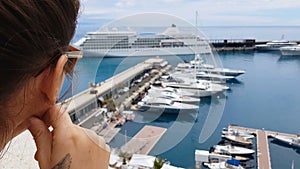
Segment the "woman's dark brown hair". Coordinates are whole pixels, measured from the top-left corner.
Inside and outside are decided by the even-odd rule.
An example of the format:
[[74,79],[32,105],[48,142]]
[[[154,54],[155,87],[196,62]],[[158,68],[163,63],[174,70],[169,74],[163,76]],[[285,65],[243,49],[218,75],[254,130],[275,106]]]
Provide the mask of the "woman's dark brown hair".
[[0,145],[11,136],[7,135],[11,130],[7,120],[9,116],[5,109],[6,102],[13,98],[13,95],[23,88],[28,79],[35,76],[45,68],[56,63],[60,55],[68,50],[68,46],[75,32],[76,22],[80,4],[79,0],[0,0],[0,21],[1,25],[0,30],[0,110]]

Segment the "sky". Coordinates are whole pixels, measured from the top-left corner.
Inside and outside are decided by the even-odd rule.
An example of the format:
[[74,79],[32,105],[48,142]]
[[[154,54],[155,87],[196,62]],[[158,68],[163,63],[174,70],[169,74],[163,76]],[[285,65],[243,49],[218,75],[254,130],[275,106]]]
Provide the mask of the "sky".
[[198,13],[198,25],[201,26],[300,26],[300,0],[82,0],[82,4],[80,20],[90,19],[94,19],[106,21],[113,21],[124,17],[146,12],[152,12],[168,14],[184,19],[191,23],[196,23],[196,10]]

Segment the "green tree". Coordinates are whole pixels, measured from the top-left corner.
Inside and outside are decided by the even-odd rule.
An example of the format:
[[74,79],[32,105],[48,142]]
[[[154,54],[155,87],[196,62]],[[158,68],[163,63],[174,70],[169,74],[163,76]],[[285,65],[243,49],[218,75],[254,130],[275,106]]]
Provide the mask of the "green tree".
[[164,160],[161,158],[156,158],[154,162],[154,169],[161,169],[162,168],[164,164]]
[[123,161],[123,165],[126,165],[127,164],[126,161],[131,159],[132,155],[132,154],[125,152],[121,151],[119,154],[119,157],[121,157]]

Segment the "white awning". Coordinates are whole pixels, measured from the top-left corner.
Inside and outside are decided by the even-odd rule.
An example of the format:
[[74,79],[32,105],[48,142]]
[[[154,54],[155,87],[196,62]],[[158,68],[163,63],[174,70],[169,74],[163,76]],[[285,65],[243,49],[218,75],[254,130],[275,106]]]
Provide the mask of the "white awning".
[[162,168],[163,169],[184,169],[182,168],[175,167],[170,165],[164,164]]
[[155,157],[146,155],[137,154],[133,154],[133,155],[129,163],[130,166],[134,166],[149,167],[149,168],[153,167],[155,159]]

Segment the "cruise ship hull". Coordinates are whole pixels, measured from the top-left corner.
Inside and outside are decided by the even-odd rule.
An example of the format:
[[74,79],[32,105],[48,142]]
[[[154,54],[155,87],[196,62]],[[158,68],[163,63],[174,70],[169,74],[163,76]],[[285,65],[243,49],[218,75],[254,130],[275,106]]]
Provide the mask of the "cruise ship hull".
[[[123,49],[99,50],[100,49],[94,50],[84,50],[83,52],[83,56],[86,57],[127,57],[146,56],[171,56],[190,55],[194,55],[194,53],[200,52],[200,46],[199,48],[183,47],[166,47],[162,48],[141,48]],[[201,53],[209,53],[211,49],[207,49],[206,51],[201,48]]]

